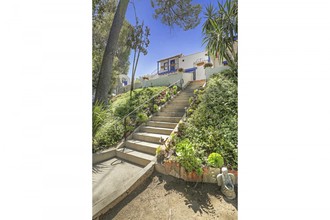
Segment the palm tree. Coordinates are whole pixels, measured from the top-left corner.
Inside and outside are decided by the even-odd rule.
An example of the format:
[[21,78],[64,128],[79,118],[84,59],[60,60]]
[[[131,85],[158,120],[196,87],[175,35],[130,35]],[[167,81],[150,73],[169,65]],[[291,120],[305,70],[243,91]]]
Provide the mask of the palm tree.
[[205,15],[207,19],[203,25],[203,33],[204,35],[203,44],[205,44],[209,54],[215,57],[219,57],[220,61],[226,60],[231,71],[233,75],[237,77],[238,65],[237,67],[238,57],[237,47],[238,35],[238,7],[237,0],[227,0],[223,5],[218,2],[218,11],[210,4],[206,9]]

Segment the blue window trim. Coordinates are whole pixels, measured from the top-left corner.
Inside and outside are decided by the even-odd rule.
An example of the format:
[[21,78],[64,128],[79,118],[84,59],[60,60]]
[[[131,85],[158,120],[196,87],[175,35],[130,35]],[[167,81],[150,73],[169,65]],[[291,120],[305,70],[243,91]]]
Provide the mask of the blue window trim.
[[173,69],[175,70],[170,70],[165,72],[161,72],[157,74],[159,75],[162,75],[174,72],[176,72],[177,69]]
[[192,72],[198,68],[196,67],[192,67],[194,68],[185,69],[186,74],[188,72]]

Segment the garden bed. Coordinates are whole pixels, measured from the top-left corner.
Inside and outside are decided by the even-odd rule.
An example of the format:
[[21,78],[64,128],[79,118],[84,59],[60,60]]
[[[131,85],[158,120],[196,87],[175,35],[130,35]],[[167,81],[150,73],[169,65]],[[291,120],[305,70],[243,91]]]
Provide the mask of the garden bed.
[[[202,175],[198,175],[195,171],[189,172],[182,166],[181,166],[179,162],[168,160],[167,160],[163,162],[165,163],[160,164],[160,163],[155,164],[155,167],[156,171],[165,175],[170,175],[174,177],[179,178],[185,181],[192,182],[193,182],[216,183],[217,183],[216,176],[221,173],[219,168],[207,167],[203,167],[203,170]],[[230,170],[227,172],[234,174],[235,176],[235,183],[233,184],[237,185],[238,183],[238,171],[234,170]]]

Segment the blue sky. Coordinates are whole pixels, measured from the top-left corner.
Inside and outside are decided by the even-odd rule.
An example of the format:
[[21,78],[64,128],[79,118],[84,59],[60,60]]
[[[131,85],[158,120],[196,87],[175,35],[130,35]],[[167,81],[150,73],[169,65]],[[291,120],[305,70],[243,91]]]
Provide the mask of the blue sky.
[[[148,49],[148,54],[145,56],[141,53],[136,73],[136,76],[140,76],[145,74],[149,74],[157,68],[157,60],[182,53],[187,55],[205,50],[205,46],[202,43],[202,25],[205,21],[204,14],[205,7],[211,3],[213,3],[215,7],[218,1],[212,0],[194,0],[193,3],[198,3],[202,5],[202,11],[200,15],[202,19],[200,24],[193,30],[184,31],[178,27],[174,27],[173,29],[163,24],[158,20],[153,19],[152,15],[154,11],[150,4],[150,0],[130,0],[135,2],[136,12],[140,22],[144,20],[145,25],[149,26],[151,35],[149,36],[150,42]],[[126,14],[126,18],[131,24],[135,24],[134,10],[132,4],[129,4]],[[128,76],[131,77],[132,66],[131,64]],[[130,60],[132,65],[133,56],[131,52]]]

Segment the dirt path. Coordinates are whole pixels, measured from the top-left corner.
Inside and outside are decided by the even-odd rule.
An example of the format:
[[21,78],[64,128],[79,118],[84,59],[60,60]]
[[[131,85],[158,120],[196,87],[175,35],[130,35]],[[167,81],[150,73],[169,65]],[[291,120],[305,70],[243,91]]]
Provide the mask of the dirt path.
[[140,219],[143,220],[163,220],[204,219],[231,220],[237,220],[237,198],[230,201],[225,199],[221,193],[218,186],[215,184],[198,183],[197,185],[194,183],[189,183],[179,179],[170,176],[166,176],[156,172],[154,172],[152,176],[128,196],[105,215],[99,218],[105,220],[115,219],[136,220]]

